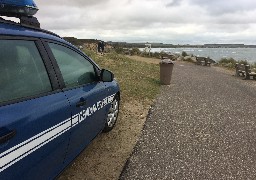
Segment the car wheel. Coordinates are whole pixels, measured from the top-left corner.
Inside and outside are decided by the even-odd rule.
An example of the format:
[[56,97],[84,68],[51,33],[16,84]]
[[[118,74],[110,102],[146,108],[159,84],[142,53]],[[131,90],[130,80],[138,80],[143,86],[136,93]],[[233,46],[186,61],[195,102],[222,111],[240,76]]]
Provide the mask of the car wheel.
[[108,112],[106,121],[105,126],[103,130],[103,132],[108,132],[112,130],[116,123],[118,117],[119,111],[119,107],[120,101],[118,97],[115,97],[115,98],[111,104],[111,106]]

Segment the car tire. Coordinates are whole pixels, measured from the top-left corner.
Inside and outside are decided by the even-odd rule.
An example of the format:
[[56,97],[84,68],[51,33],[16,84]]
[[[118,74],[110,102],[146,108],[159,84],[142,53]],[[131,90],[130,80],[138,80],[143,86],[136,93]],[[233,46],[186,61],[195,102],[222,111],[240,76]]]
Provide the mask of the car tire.
[[111,107],[109,109],[106,120],[104,130],[103,128],[103,132],[106,132],[104,133],[111,131],[115,125],[118,117],[119,111],[120,98],[117,96],[116,96],[111,104]]

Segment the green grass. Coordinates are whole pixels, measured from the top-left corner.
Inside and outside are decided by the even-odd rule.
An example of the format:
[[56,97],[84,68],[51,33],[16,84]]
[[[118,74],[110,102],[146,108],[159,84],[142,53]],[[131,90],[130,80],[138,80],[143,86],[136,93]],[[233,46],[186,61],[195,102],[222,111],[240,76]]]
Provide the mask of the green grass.
[[103,56],[97,56],[94,52],[88,51],[84,52],[91,57],[101,68],[107,69],[111,71],[115,74],[115,77],[119,83],[121,91],[122,100],[130,100],[134,99],[142,102],[145,100],[153,100],[159,92],[160,87],[159,72],[159,65],[136,61],[119,54],[115,53],[110,53]]

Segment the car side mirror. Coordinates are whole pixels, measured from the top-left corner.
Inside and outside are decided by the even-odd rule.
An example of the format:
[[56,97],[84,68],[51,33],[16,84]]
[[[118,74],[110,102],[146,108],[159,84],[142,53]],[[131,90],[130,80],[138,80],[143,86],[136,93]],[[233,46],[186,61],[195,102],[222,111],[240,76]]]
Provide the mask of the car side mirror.
[[103,82],[112,82],[114,78],[114,74],[108,70],[104,69],[103,70],[102,68],[100,77]]

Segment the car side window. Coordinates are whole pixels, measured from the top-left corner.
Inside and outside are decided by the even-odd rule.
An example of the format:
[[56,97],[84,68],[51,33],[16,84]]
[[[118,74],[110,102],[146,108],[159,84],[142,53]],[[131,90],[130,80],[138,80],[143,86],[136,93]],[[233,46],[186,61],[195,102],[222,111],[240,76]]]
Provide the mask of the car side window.
[[64,81],[65,84],[67,88],[73,87],[94,82],[98,79],[97,78],[94,67],[90,62],[81,55],[74,51],[64,46],[52,43],[49,43],[50,48],[56,60],[62,74]]
[[46,70],[43,61],[41,57],[34,41],[16,40],[0,40],[0,103],[21,98],[37,95],[48,92],[52,91],[51,84]]

